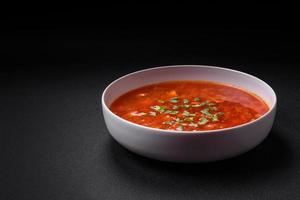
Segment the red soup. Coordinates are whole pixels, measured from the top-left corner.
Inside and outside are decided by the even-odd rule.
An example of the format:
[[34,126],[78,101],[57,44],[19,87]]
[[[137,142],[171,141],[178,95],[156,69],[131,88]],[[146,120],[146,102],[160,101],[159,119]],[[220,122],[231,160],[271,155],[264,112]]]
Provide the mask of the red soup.
[[131,122],[145,126],[161,129],[183,131],[198,131],[219,129],[231,127],[246,123],[256,119],[266,113],[269,109],[266,103],[256,95],[244,90],[227,85],[213,82],[201,81],[174,81],[170,82],[164,82],[146,86],[136,89],[124,94],[114,101],[110,107],[111,111],[117,115]]

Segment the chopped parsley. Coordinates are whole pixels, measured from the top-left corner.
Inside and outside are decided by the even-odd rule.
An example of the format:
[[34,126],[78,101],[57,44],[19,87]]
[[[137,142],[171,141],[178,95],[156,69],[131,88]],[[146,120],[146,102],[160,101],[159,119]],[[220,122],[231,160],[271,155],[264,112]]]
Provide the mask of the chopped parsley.
[[193,107],[200,107],[210,104],[208,103],[210,102],[206,101],[199,104],[195,104],[191,106]]
[[189,112],[185,110],[183,112],[184,117],[185,116],[190,116],[190,112]]
[[195,123],[189,123],[188,126],[193,127],[197,127],[199,126]]
[[161,113],[165,111],[166,107],[167,106],[163,106],[155,105],[156,106],[151,106],[150,108],[157,111],[161,112]]
[[214,110],[214,111],[218,110],[217,107],[213,106],[214,107],[209,107],[210,110]]
[[183,99],[183,103],[186,104],[190,103],[189,102],[189,100],[187,99]]
[[148,113],[135,111],[130,113],[132,114],[130,115],[135,116],[143,116],[147,114]]
[[174,110],[170,111],[169,115],[170,114],[174,115],[179,113],[179,111],[175,111]]
[[173,110],[168,110],[164,111],[164,114],[169,114],[174,115],[179,113],[179,111]]
[[185,120],[183,121],[188,122],[193,122],[194,118],[192,117],[187,117],[183,119]]
[[198,107],[201,107],[203,105],[199,104],[194,104],[190,106],[196,108]]
[[179,99],[178,101],[178,97],[174,97],[169,100],[171,103],[178,103]]
[[210,102],[206,104],[209,106],[213,106],[217,104]]
[[166,110],[162,113],[167,114],[168,114],[172,111],[170,110]]
[[199,125],[205,125],[208,121],[209,120],[203,117],[201,117],[198,122]]
[[200,112],[209,117],[213,116],[212,115],[209,111],[211,109],[208,108],[206,108],[200,111]]
[[181,108],[189,108],[191,106],[187,104],[183,104],[185,105],[180,105]]
[[198,97],[194,98],[194,101],[198,101],[202,100]]
[[[208,101],[201,102],[201,98],[197,97],[190,101],[189,99],[180,99],[177,97],[173,97],[168,100],[158,99],[157,98],[157,102],[164,104],[166,103],[166,105],[155,105],[150,107],[152,111],[147,112],[149,113],[135,111],[130,114],[136,116],[142,116],[146,115],[150,116],[155,117],[159,114],[170,115],[175,115],[173,116],[168,116],[169,120],[162,122],[162,124],[167,125],[174,129],[179,131],[183,131],[185,127],[189,126],[195,128],[202,126],[210,122],[215,122],[219,121],[220,116],[225,114],[222,112],[217,112],[218,108],[216,103]],[[199,109],[191,109],[189,108],[201,108]],[[173,105],[168,104],[168,102],[172,103]],[[173,127],[175,125],[178,127]],[[179,116],[176,115],[179,114]]]
[[211,121],[219,121],[219,117],[225,114],[223,112],[219,112],[217,113],[213,115],[212,115],[211,119],[213,120]]
[[167,121],[163,122],[163,124],[171,125],[175,122],[171,121]]
[[179,126],[175,129],[178,131],[183,131],[184,130],[183,126]]
[[154,116],[158,115],[156,113],[156,112],[151,111],[150,110],[149,115]]
[[171,108],[174,110],[176,110],[180,107],[179,106],[175,105]]
[[184,122],[183,121],[183,120],[179,118],[177,118],[174,120],[178,123]]
[[196,116],[196,114],[188,112],[189,111],[184,110],[183,113],[183,115],[188,117],[189,116]]

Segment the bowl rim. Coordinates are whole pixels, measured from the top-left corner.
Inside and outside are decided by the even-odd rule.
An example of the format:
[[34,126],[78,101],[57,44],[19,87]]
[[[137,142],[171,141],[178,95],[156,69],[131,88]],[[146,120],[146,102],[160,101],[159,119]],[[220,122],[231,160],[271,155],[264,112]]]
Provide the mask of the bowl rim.
[[[245,127],[252,124],[256,123],[261,120],[265,118],[276,108],[277,104],[277,96],[275,92],[271,86],[264,81],[250,74],[240,71],[228,68],[214,66],[204,65],[169,65],[165,66],[162,66],[144,69],[132,72],[118,78],[109,84],[104,90],[101,97],[102,108],[103,108],[116,118],[121,121],[135,127],[152,131],[154,133],[162,134],[189,135],[199,135],[215,133],[220,133]],[[260,82],[266,85],[270,90],[274,99],[274,103],[272,104],[267,112],[258,118],[252,121],[242,124],[236,126],[219,129],[210,130],[196,131],[186,131],[168,130],[149,127],[137,124],[129,121],[119,116],[112,112],[106,104],[104,98],[107,92],[111,86],[122,79],[139,73],[166,68],[180,68],[183,67],[194,67],[205,68],[225,70],[226,71],[238,73],[252,78],[259,82]],[[263,97],[258,96],[261,98]]]

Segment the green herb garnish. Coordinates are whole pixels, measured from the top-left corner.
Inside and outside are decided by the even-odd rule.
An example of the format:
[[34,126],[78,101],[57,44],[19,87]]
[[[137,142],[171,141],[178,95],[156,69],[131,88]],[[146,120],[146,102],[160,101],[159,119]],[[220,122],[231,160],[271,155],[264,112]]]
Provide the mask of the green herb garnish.
[[223,112],[219,112],[217,113],[213,115],[212,115],[211,119],[213,120],[211,121],[219,121],[219,117],[225,114]]
[[155,105],[156,106],[151,106],[150,108],[157,111],[161,112],[161,113],[165,111],[166,107],[167,106],[163,106]]
[[190,106],[196,108],[198,107],[201,107],[203,105],[199,104],[194,104]]
[[205,101],[199,104],[195,104],[191,106],[193,107],[201,107],[206,105],[210,103],[207,101]]
[[170,111],[170,113],[168,113],[174,115],[179,113],[179,111],[172,111],[174,110]]
[[176,110],[180,107],[179,106],[175,105],[171,108],[174,110]]
[[178,131],[183,131],[184,129],[184,127],[183,126],[179,126],[175,129]]
[[130,115],[135,116],[143,116],[147,114],[147,113],[135,111],[130,113],[132,114]]
[[199,126],[195,123],[191,123],[187,125],[193,127],[197,127]]
[[174,120],[178,123],[183,122],[183,120],[179,118],[177,118]]
[[167,121],[163,122],[163,124],[171,125],[175,122],[171,121]]
[[172,111],[170,110],[166,110],[165,109],[164,114],[168,114]]
[[188,111],[184,110],[183,113],[184,116],[190,116],[190,113]]
[[179,113],[179,111],[173,110],[166,110],[165,109],[164,114],[169,114],[174,115]]
[[180,107],[185,108],[189,108],[191,106],[187,104],[183,104],[185,105],[180,105]]
[[210,102],[206,105],[211,106],[213,106],[217,104]]
[[203,117],[202,116],[199,120],[198,124],[201,125],[205,125],[208,121],[209,120]]
[[202,100],[198,97],[194,98],[194,101],[198,101]]
[[154,116],[156,116],[156,112],[151,111],[150,110],[149,115]]
[[178,97],[174,97],[169,100],[171,103],[178,103],[179,99],[178,101]]
[[183,103],[186,104],[190,103],[189,102],[189,100],[187,99],[183,99]]
[[183,121],[188,122],[193,122],[194,118],[192,117],[187,117],[183,119],[185,120]]
[[208,111],[211,109],[208,108],[206,108],[200,111],[200,112],[206,115],[207,116],[211,117],[213,115]]
[[214,107],[209,107],[210,110],[214,110],[214,111],[218,110],[217,107],[213,106]]
[[196,114],[188,112],[189,111],[184,110],[183,113],[184,116],[196,116]]

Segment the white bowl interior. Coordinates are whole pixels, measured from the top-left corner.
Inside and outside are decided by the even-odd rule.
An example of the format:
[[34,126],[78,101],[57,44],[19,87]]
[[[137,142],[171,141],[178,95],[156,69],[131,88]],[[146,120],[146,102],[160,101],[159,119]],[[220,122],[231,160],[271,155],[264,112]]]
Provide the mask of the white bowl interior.
[[180,65],[176,66],[170,66],[154,68],[149,69],[136,72],[122,77],[118,79],[112,83],[108,86],[104,93],[104,102],[108,108],[112,102],[121,95],[131,90],[147,85],[160,82],[179,80],[199,80],[212,81],[227,84],[247,90],[257,95],[263,99],[268,105],[272,109],[276,103],[276,96],[272,88],[267,84],[263,81],[251,75],[241,72],[229,69],[209,66],[203,66]]

